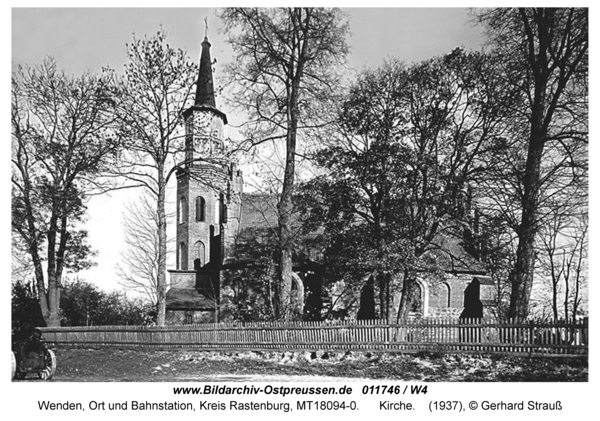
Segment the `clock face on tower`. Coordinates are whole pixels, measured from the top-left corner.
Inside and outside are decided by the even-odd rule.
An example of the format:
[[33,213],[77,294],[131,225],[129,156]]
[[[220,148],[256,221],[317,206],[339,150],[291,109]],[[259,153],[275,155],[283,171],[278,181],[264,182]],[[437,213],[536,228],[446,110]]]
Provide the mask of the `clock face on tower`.
[[196,157],[213,157],[222,154],[223,150],[223,120],[218,116],[208,112],[194,112],[192,126],[190,127],[192,134],[192,148],[193,152]]

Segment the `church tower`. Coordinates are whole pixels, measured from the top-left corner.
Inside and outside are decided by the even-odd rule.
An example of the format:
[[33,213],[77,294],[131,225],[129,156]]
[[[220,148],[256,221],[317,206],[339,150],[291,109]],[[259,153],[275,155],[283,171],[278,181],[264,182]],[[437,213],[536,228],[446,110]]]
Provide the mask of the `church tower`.
[[224,259],[231,254],[238,228],[243,181],[241,172],[227,159],[224,138],[224,127],[227,123],[227,116],[216,106],[209,38],[205,36],[201,46],[201,55],[194,104],[183,113],[185,129],[185,159],[177,173],[176,269],[171,271],[171,288],[167,294],[167,318],[170,323],[194,323],[218,321],[218,313],[220,298],[220,270]]

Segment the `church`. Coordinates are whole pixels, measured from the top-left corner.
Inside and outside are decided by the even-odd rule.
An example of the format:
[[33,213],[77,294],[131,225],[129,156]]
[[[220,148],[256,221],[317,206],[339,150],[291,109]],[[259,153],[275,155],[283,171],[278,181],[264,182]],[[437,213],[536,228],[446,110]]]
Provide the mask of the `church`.
[[[271,196],[243,192],[244,184],[242,172],[225,156],[224,127],[227,123],[227,116],[216,104],[209,40],[206,36],[201,44],[201,55],[194,104],[183,113],[185,129],[185,161],[177,172],[176,267],[170,271],[170,287],[166,296],[166,323],[173,324],[213,323],[232,321],[235,317],[229,309],[233,301],[231,287],[224,285],[228,272],[236,268],[231,264],[237,252],[236,247],[242,238],[258,237],[277,226],[275,199]],[[482,307],[494,306],[495,286],[479,263],[455,242],[448,242],[447,248],[456,259],[449,259],[444,281],[434,287],[425,281],[419,281],[418,305],[414,310],[419,316],[428,317],[436,316],[455,317],[467,312],[467,307],[474,306],[477,315]],[[318,250],[307,250],[306,259],[294,263],[294,292],[303,296],[306,288],[319,283]],[[336,299],[330,299],[330,305],[345,306],[345,314],[356,314],[358,297],[344,289],[344,285],[335,285],[328,294]]]

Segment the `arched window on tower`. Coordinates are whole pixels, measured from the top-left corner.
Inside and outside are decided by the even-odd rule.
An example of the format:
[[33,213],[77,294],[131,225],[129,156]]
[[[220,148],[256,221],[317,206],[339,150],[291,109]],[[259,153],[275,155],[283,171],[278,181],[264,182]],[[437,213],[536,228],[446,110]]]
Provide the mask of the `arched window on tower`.
[[178,223],[180,224],[184,223],[184,222],[186,218],[186,202],[185,197],[181,197],[179,200],[178,213]]
[[220,212],[220,222],[224,224],[227,223],[227,207],[225,203],[225,195],[221,192],[219,199],[219,207],[218,211]]
[[222,206],[222,211],[221,222],[225,224],[226,222],[227,224],[227,206],[225,205]]
[[205,217],[206,203],[204,198],[200,196],[199,195],[196,199],[196,221],[200,222],[204,222],[205,221]]
[[221,205],[220,200],[217,200],[215,203],[214,216],[214,222],[218,227],[218,225],[221,221]]

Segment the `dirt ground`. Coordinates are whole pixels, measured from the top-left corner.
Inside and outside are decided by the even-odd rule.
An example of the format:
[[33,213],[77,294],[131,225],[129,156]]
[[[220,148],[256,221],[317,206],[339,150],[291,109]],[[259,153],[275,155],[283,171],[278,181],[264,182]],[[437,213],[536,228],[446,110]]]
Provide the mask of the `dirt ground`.
[[[65,382],[165,382],[192,381],[196,382],[239,381],[253,382],[258,381],[359,381],[385,379],[404,381],[451,382],[588,382],[588,360],[583,358],[512,358],[500,356],[468,355],[423,355],[382,354],[339,352],[233,352],[225,353],[180,350],[162,351],[123,350],[117,349],[74,349],[56,348],[57,369],[52,381]],[[28,375],[24,381],[39,381],[35,375]]]

